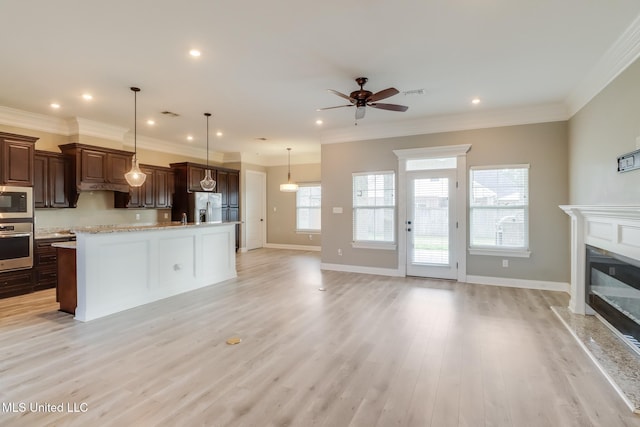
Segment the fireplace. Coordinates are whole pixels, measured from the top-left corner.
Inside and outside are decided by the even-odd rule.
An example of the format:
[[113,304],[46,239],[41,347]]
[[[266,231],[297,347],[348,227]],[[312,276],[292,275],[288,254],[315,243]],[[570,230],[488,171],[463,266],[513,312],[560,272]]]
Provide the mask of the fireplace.
[[553,309],[634,413],[640,414],[640,349],[637,345],[640,335],[640,205],[595,206],[575,205],[565,205],[559,207],[571,217],[571,295],[568,309],[556,307]]
[[640,353],[640,261],[636,260],[596,247],[586,245],[586,275],[585,273],[587,303],[601,318],[618,332],[633,348]]

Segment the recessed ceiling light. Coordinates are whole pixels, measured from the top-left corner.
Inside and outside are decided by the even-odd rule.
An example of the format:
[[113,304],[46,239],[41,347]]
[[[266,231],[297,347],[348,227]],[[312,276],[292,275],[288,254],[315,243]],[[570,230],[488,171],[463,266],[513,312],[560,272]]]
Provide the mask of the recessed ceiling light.
[[223,136],[223,133],[220,131],[219,131],[215,134],[219,137]]
[[151,119],[149,119],[148,121],[147,119],[147,124],[150,125],[154,125],[155,123],[155,121]]
[[56,103],[52,103],[51,102],[50,107],[54,109],[58,109],[60,108],[60,104]]
[[319,119],[314,122],[318,125],[322,125],[323,123],[323,121]]
[[192,141],[193,140],[193,136],[189,135],[188,134],[187,139],[188,141]]
[[199,57],[201,56],[201,52],[199,50],[195,49],[191,49],[189,52],[190,55],[194,57]]
[[473,98],[471,102],[473,103],[471,104],[478,105],[481,101],[480,99],[476,97],[477,98]]
[[86,93],[82,95],[82,98],[86,100],[92,100],[93,98],[94,97],[90,94]]

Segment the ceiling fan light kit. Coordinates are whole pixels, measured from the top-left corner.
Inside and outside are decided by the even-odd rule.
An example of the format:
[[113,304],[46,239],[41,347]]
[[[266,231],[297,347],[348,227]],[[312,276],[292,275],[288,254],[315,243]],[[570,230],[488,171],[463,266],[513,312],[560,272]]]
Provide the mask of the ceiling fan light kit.
[[407,106],[396,104],[378,103],[377,101],[385,99],[400,93],[396,88],[391,87],[375,93],[364,89],[363,87],[369,80],[365,77],[359,77],[355,79],[361,89],[354,91],[347,95],[331,89],[327,91],[336,95],[349,101],[351,104],[322,108],[317,111],[356,106],[355,119],[357,120],[361,119],[365,116],[366,106],[379,109],[393,111],[404,112],[408,110]]

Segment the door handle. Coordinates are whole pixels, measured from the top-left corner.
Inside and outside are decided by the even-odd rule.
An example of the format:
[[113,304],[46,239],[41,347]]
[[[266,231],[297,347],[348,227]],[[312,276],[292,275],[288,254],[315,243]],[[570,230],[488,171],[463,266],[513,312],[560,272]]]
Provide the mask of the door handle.
[[412,222],[410,220],[406,222],[408,223],[406,224],[411,225]]
[[407,231],[410,232],[411,232],[411,228],[408,228]]

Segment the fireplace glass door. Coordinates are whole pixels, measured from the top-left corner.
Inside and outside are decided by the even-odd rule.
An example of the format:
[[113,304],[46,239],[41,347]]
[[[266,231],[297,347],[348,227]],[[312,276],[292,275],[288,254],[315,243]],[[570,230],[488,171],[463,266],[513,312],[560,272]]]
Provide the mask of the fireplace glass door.
[[640,349],[640,262],[595,247],[587,246],[587,299],[587,303],[611,325],[621,333],[635,349]]

